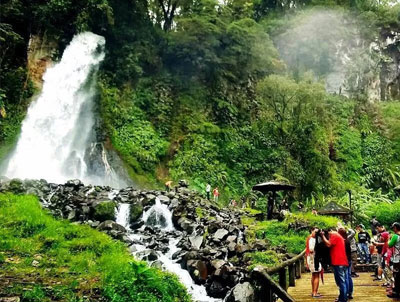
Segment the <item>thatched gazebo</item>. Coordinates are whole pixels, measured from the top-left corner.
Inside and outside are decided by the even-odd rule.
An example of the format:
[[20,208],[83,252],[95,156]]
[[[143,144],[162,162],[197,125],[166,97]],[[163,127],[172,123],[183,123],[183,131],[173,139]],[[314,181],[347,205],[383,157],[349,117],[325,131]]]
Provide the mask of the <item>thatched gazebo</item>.
[[323,215],[337,216],[344,220],[348,221],[352,212],[351,210],[345,207],[340,205],[335,202],[331,201],[324,206],[320,209],[319,208],[318,214]]
[[272,197],[271,195],[269,199],[268,197],[267,214],[267,220],[273,219],[272,218],[273,214],[273,210],[276,199],[276,192],[279,191],[291,191],[295,189],[295,186],[283,182],[277,181],[269,181],[267,182],[261,183],[254,186],[253,186],[252,190],[254,190],[262,192],[263,194],[267,194],[268,192],[272,192]]

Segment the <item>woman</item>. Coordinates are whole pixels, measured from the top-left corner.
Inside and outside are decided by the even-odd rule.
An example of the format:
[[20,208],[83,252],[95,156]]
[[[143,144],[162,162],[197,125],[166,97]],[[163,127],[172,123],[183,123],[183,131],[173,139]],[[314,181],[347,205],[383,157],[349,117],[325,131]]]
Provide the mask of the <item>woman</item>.
[[315,260],[315,256],[316,236],[318,229],[314,227],[310,229],[311,233],[309,237],[307,238],[306,243],[306,263],[308,268],[312,274],[311,282],[312,288],[312,297],[317,298],[321,297],[321,296],[318,292],[320,275],[322,268],[321,263],[318,262],[316,266]]

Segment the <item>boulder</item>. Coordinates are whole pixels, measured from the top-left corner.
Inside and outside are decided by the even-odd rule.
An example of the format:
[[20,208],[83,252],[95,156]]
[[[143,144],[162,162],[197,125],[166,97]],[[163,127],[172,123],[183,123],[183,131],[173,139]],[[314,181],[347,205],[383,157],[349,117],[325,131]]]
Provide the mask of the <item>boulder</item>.
[[97,229],[103,231],[109,231],[113,230],[121,232],[126,232],[126,229],[121,225],[111,220],[106,220],[98,225]]
[[110,220],[114,220],[115,218],[115,210],[116,206],[115,202],[111,201],[103,201],[96,205],[94,209],[94,218],[97,220],[101,221]]
[[192,247],[196,249],[200,249],[201,246],[203,242],[203,236],[199,235],[195,236],[193,236],[189,237],[189,240],[192,245]]
[[243,282],[245,283],[240,283],[236,285],[230,293],[226,300],[228,302],[254,302],[255,300],[255,294],[254,290],[252,286],[249,282]]
[[208,270],[207,266],[205,262],[201,260],[188,260],[187,263],[187,269],[194,280],[198,283],[200,283],[206,280],[208,276]]
[[216,241],[220,241],[224,239],[229,233],[226,229],[219,229],[214,233],[213,238]]

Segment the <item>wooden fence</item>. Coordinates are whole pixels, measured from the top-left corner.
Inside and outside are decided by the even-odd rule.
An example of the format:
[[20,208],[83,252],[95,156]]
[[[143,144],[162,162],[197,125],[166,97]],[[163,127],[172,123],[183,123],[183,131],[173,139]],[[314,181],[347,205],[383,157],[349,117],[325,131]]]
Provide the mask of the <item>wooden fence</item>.
[[[288,286],[294,287],[296,282],[295,280],[301,278],[301,274],[305,272],[304,260],[305,250],[302,253],[286,261],[275,267],[267,269],[259,266],[254,269],[252,273],[253,279],[258,283],[260,290],[261,301],[266,302],[274,302],[274,294],[283,301],[286,302],[296,302],[287,292]],[[275,274],[279,274],[279,281],[278,283],[271,277]]]

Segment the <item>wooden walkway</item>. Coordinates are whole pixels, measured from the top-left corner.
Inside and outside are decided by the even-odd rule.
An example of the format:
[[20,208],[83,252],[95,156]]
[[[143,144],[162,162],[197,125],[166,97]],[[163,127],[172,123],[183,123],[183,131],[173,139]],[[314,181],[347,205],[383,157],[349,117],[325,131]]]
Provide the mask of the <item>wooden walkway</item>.
[[[311,276],[309,273],[301,276],[301,279],[296,280],[296,286],[288,288],[288,293],[294,298],[296,302],[307,302],[311,301],[316,302],[316,301],[325,302],[334,302],[338,296],[339,292],[334,280],[333,274],[329,273],[324,273],[324,278],[325,284],[320,283],[319,293],[323,296],[317,299],[311,297]],[[356,278],[353,278],[354,284],[354,299],[349,301],[356,302],[383,302],[400,301],[400,299],[391,299],[386,296],[386,288],[381,286],[382,282],[373,281],[373,277],[370,277],[371,273],[359,273],[360,277]]]

